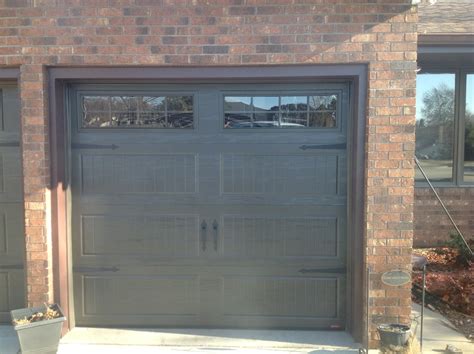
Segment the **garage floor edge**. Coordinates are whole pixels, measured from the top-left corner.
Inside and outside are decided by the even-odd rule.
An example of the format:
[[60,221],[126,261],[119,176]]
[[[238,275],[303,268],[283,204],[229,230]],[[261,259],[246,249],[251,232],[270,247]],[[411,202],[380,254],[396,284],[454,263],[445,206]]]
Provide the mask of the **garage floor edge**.
[[[115,352],[119,353],[144,352],[184,352],[197,351],[202,352],[212,351],[213,353],[235,351],[246,353],[284,352],[289,353],[308,353],[325,351],[333,353],[356,353],[359,346],[347,332],[279,330],[186,329],[125,329],[91,328],[78,327],[71,331],[62,338],[59,353],[73,353],[77,352],[100,353]],[[5,326],[2,331],[3,340],[7,339],[12,353],[16,353],[13,349],[16,340],[14,330]],[[10,352],[1,351],[0,354],[10,354]]]

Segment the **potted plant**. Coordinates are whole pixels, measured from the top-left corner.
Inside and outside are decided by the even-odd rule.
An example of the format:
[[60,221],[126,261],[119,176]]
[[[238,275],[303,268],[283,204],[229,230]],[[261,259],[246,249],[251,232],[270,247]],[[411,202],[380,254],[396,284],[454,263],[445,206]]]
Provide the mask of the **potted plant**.
[[58,348],[63,323],[66,319],[61,309],[58,304],[54,304],[38,307],[28,308],[13,310],[10,312],[13,325],[18,337],[22,354],[56,353]]
[[397,347],[402,347],[406,345],[410,337],[411,333],[410,327],[406,325],[398,324],[382,324],[377,327],[378,332],[380,336],[381,342],[382,347],[388,347],[392,346]]

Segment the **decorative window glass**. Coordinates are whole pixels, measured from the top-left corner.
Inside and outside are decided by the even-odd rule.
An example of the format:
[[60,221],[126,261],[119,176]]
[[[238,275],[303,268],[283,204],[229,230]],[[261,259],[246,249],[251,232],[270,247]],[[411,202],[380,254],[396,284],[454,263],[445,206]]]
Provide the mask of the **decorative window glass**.
[[82,98],[82,128],[193,128],[194,121],[193,112],[193,96],[179,96],[125,95],[84,95]]
[[333,128],[337,127],[337,106],[338,96],[334,94],[324,95],[308,95],[286,96],[281,95],[255,96],[224,96],[224,128]]

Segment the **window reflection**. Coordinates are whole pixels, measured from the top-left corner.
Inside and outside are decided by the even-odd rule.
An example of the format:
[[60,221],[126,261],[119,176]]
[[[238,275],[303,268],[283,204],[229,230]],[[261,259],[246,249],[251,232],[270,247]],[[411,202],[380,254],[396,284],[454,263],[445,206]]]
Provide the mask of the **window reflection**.
[[466,79],[466,95],[465,118],[465,131],[464,154],[464,182],[474,183],[474,74],[467,74]]
[[307,96],[297,95],[299,96],[224,96],[224,128],[302,128],[306,127],[315,128],[332,128],[336,127],[336,117],[337,95],[329,95]]
[[[451,181],[453,173],[453,148],[454,126],[455,73],[430,74],[419,74],[417,77],[417,85],[416,140],[416,155],[431,181]],[[423,180],[421,173],[417,170],[416,180]]]
[[193,128],[193,96],[155,96],[123,95],[97,96],[87,95],[82,97],[82,127],[87,128]]
[[279,109],[279,98],[277,97],[260,97],[256,96],[258,97],[253,97],[253,107],[256,112],[261,111],[278,111]]

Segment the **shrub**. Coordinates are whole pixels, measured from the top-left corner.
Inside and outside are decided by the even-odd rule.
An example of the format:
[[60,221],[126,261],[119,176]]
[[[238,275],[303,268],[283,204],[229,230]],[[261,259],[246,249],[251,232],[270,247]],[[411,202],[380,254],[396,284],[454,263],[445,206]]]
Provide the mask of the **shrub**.
[[457,250],[458,254],[457,258],[458,262],[466,266],[467,266],[472,262],[474,261],[474,256],[464,242],[460,234],[456,232],[451,232],[449,236],[450,236],[450,241],[446,242],[448,246]]

